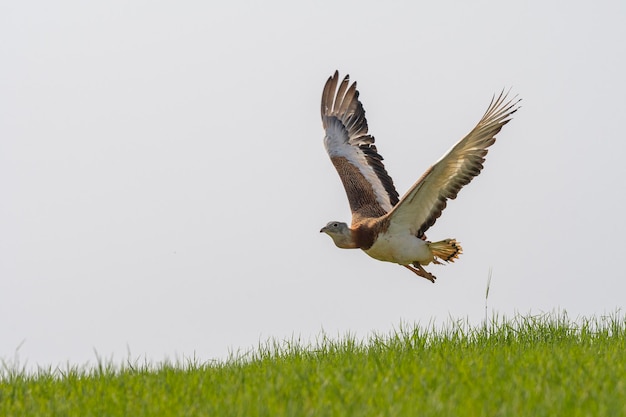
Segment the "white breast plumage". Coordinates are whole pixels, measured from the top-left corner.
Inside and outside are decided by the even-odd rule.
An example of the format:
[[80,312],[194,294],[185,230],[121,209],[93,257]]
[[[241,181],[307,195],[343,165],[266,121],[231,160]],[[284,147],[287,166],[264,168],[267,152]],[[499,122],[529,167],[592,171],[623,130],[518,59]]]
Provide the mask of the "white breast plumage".
[[432,262],[434,258],[432,252],[429,250],[427,242],[407,232],[394,233],[388,230],[379,235],[375,242],[370,248],[364,251],[373,258],[383,261],[406,265],[417,262],[422,265],[426,265]]

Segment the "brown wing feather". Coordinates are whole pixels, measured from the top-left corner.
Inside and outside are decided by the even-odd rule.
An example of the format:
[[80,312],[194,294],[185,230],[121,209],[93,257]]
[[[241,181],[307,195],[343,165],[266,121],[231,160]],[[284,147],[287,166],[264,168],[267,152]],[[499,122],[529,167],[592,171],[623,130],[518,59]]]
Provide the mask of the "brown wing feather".
[[486,112],[477,125],[472,131],[448,151],[441,159],[426,171],[388,215],[392,224],[402,227],[410,227],[412,232],[420,238],[432,226],[445,208],[448,199],[454,199],[462,187],[466,185],[481,172],[488,149],[495,141],[495,136],[511,119],[511,115],[517,111],[519,100],[514,99],[508,100],[504,90],[497,98],[493,98]]
[[379,217],[389,212],[400,199],[391,178],[386,171],[381,156],[374,145],[374,137],[368,134],[368,127],[364,109],[360,101],[356,83],[351,84],[347,75],[339,84],[339,75],[336,71],[327,81],[322,94],[321,111],[323,126],[326,132],[324,142],[328,153],[344,185],[353,215],[353,221],[367,217]]

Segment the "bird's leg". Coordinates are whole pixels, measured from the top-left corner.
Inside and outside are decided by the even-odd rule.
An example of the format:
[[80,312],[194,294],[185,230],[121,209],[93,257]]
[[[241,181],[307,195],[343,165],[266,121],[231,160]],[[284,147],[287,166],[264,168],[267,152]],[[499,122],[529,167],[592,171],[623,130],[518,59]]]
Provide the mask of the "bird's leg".
[[418,263],[414,264],[415,268],[410,265],[401,265],[413,272],[417,275],[426,279],[434,283],[436,278],[435,276],[428,272],[422,267]]

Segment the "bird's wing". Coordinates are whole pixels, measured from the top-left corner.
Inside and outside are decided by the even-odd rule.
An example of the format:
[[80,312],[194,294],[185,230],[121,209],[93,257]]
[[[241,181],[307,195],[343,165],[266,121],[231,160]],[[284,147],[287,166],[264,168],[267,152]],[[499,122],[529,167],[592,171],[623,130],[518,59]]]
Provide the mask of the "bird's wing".
[[388,215],[390,221],[392,225],[410,229],[411,233],[422,238],[427,229],[432,226],[445,208],[447,203],[447,199],[454,199],[462,187],[469,183],[472,179],[480,173],[489,147],[495,142],[495,136],[505,124],[511,120],[510,116],[517,110],[519,101],[515,98],[509,100],[503,90],[497,98],[493,98],[486,112],[473,130],[455,145],[438,161],[425,172]]
[[341,179],[347,195],[353,216],[353,223],[365,218],[378,217],[386,214],[398,203],[399,197],[392,180],[386,171],[382,162],[383,158],[378,152],[374,144],[374,137],[368,134],[368,127],[363,106],[358,99],[359,93],[356,88],[356,82],[350,85],[348,75],[339,84],[339,75],[336,71],[327,81],[323,91],[321,103],[321,115],[325,132],[324,143],[331,160]]

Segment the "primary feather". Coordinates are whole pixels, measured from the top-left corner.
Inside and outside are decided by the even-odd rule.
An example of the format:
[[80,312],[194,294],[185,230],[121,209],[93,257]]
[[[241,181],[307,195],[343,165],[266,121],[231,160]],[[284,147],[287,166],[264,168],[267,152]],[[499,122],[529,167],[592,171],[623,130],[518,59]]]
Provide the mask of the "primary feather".
[[484,115],[474,129],[456,144],[438,161],[425,172],[422,176],[411,188],[389,214],[390,221],[410,228],[412,233],[420,238],[432,226],[445,208],[449,199],[455,199],[461,188],[466,185],[481,172],[489,147],[495,143],[495,136],[505,124],[511,121],[510,116],[517,111],[516,105],[519,101],[514,98],[509,101],[503,91],[498,97],[493,99]]

